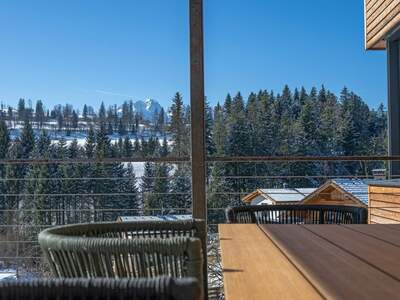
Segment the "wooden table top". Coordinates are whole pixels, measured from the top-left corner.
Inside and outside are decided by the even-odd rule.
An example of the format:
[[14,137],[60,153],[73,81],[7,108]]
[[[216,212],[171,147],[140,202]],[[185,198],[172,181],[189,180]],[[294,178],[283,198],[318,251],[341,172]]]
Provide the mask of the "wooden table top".
[[225,295],[227,300],[246,299],[398,299],[400,294],[400,225],[280,225],[228,224],[219,225]]

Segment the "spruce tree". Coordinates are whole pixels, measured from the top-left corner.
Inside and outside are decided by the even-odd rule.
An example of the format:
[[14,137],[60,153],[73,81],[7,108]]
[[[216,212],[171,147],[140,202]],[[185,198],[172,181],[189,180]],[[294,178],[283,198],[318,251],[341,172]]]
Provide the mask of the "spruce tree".
[[156,172],[155,164],[150,162],[146,162],[144,165],[144,171],[142,179],[140,185],[140,191],[142,195],[142,202],[144,206],[144,213],[147,214],[152,214],[152,197],[155,195],[152,195],[154,189]]
[[213,137],[213,129],[212,131],[213,125],[213,112],[207,100],[205,102],[205,137],[206,151],[208,156],[211,156],[215,154],[216,150],[216,149]]
[[31,125],[29,121],[25,121],[23,129],[22,129],[20,141],[21,145],[22,157],[20,158],[29,158],[31,153],[34,148],[35,142],[35,138],[33,130]]
[[43,125],[44,120],[45,122],[45,114],[43,104],[41,100],[39,100],[36,102],[35,115],[35,121],[36,121],[39,128],[41,128]]
[[22,98],[20,98],[18,104],[18,110],[17,108],[18,117],[19,121],[27,121],[26,117],[27,117],[25,104],[25,100]]
[[91,159],[94,158],[95,149],[96,145],[96,138],[94,130],[92,126],[90,126],[89,129],[86,139],[85,147],[85,151],[87,158]]
[[100,126],[105,125],[106,121],[106,111],[105,107],[104,102],[103,103],[102,101],[100,106],[98,115],[99,117]]
[[172,151],[173,155],[179,157],[187,155],[189,153],[188,144],[188,134],[186,128],[185,121],[184,123],[185,118],[185,114],[184,107],[181,95],[178,92],[173,99],[173,103],[170,110],[171,112],[171,119],[169,131],[171,135],[173,142]]
[[226,125],[224,121],[224,115],[223,110],[219,103],[218,102],[216,106],[214,109],[214,119],[213,130],[212,134],[214,143],[215,143],[215,152],[217,156],[221,156],[225,155],[226,144],[227,140],[227,130]]
[[132,157],[133,151],[133,146],[128,136],[126,136],[123,141],[123,157],[129,158]]
[[72,112],[72,128],[77,129],[78,127],[79,119],[78,115],[74,109]]
[[87,121],[88,119],[88,108],[86,104],[84,104],[82,114],[84,121]]
[[[4,120],[0,120],[0,159],[6,159],[7,157],[10,145],[10,138],[8,129],[6,124]],[[6,209],[6,197],[1,195],[0,200],[0,224],[5,224],[4,221],[4,209]],[[5,181],[1,180],[0,183],[0,194],[3,195],[7,193],[7,185]],[[6,167],[4,164],[0,164],[0,179],[5,179],[6,177]]]

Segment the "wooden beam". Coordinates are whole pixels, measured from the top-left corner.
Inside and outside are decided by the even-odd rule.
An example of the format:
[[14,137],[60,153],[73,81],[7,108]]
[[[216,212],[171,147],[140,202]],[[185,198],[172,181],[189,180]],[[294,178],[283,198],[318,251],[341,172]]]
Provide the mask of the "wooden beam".
[[205,109],[204,98],[204,76],[203,45],[203,0],[190,0],[190,93],[191,115],[191,152],[192,174],[192,187],[193,217],[207,220],[206,190],[205,145],[205,122],[204,113]]
[[[204,101],[205,97],[204,92],[204,58],[203,25],[203,0],[189,0],[190,20],[190,94],[191,116],[191,155],[192,177],[192,213],[194,218],[203,219],[207,221],[206,181],[206,167],[205,162],[206,158],[205,147],[205,105]],[[204,265],[203,273],[204,275],[205,299],[208,298],[207,286],[208,282],[207,273],[207,244],[203,245]],[[207,223],[206,221],[204,230],[207,235]]]

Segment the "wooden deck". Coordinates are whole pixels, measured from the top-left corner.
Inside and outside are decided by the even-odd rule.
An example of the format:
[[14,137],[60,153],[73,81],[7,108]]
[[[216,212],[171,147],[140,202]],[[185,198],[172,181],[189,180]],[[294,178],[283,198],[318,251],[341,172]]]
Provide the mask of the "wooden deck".
[[400,225],[268,225],[242,224],[224,224],[219,226],[226,300],[247,299],[397,299],[400,292]]

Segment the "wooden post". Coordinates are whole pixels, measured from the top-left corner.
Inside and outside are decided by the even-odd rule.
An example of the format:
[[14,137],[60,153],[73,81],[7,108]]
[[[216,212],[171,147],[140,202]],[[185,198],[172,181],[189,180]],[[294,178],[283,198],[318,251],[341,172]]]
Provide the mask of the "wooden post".
[[[204,224],[205,240],[207,242],[207,212],[206,189],[206,167],[205,163],[206,157],[205,146],[205,106],[204,101],[205,97],[204,92],[204,66],[203,33],[203,0],[190,0],[190,93],[191,117],[191,155],[192,177],[192,197],[193,217],[205,220]],[[207,284],[208,280],[207,275],[207,244],[203,245],[204,265],[203,273],[204,277],[205,294],[203,298],[208,299],[207,290]]]
[[202,0],[190,0],[190,94],[191,116],[191,152],[192,174],[192,184],[193,216],[196,218],[207,219],[206,191],[206,187],[205,144],[204,91],[203,46],[203,6]]

